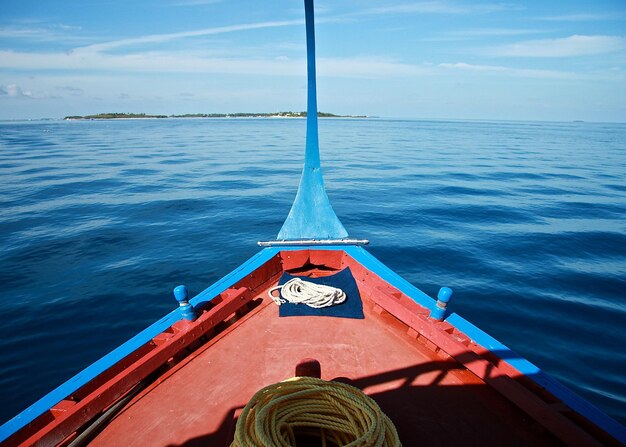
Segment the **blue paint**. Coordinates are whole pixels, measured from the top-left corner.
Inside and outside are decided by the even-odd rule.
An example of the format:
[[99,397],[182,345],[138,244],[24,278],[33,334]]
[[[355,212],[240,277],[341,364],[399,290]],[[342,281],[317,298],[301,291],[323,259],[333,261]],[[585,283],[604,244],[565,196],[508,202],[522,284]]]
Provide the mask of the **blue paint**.
[[304,165],[301,179],[297,194],[290,211],[277,237],[278,240],[318,239],[337,239],[346,238],[348,234],[332,208],[325,189],[320,162],[316,89],[315,44],[314,21],[313,0],[305,0],[306,33],[307,47],[307,66],[308,80],[306,144]]
[[[409,297],[419,304],[432,312],[437,308],[435,300],[407,281],[377,259],[362,247],[345,247],[345,251],[358,262]],[[475,342],[489,350],[503,356],[507,361],[524,375],[533,376],[541,371],[537,367],[513,352],[509,348],[457,314],[451,312],[446,321],[465,333]]]
[[0,443],[7,438],[47,411],[59,402],[67,397],[115,364],[148,342],[180,319],[180,315],[177,311],[173,311],[158,321],[88,367],[49,393],[0,427]]
[[[473,340],[510,364],[519,371],[552,393],[573,409],[589,419],[621,442],[626,442],[626,429],[620,424],[561,384],[555,379],[545,374],[537,367],[474,325],[455,313],[451,313],[446,320]],[[281,249],[270,247],[263,249],[243,264],[189,301],[197,306],[208,301],[267,262],[281,251],[307,250],[343,250],[356,261],[421,305],[432,311],[437,308],[434,300],[401,277],[360,246],[306,246],[302,247],[285,247]],[[174,311],[152,325],[51,392],[26,410],[0,427],[0,443],[70,394],[146,343],[180,319],[180,314]],[[448,302],[452,294],[452,290],[444,286],[437,297]],[[175,289],[175,296],[184,300],[187,296],[187,290],[180,286]]]
[[435,302],[432,298],[397,274],[396,272],[390,269],[375,257],[362,247],[351,246],[343,248],[345,252],[356,260],[369,270],[375,273],[385,281],[391,284],[404,294],[411,297],[412,299],[423,307],[432,311],[436,307]]
[[521,373],[549,391],[571,408],[584,416],[621,442],[626,444],[626,428],[618,422],[589,402],[578,395],[570,389],[551,376],[545,373],[539,368],[507,347],[503,344],[457,314],[453,313],[445,320],[470,337],[473,341],[487,349],[506,361]]
[[441,321],[446,317],[447,311],[447,305],[452,295],[452,289],[446,287],[442,287],[439,291],[437,296],[437,300],[435,310],[431,311],[430,318]]
[[[149,342],[157,335],[161,333],[181,319],[182,314],[177,310],[171,312],[159,320],[64,383],[49,393],[0,427],[0,443],[5,440],[11,435],[27,425],[62,400],[71,395],[83,386],[142,346]],[[190,304],[197,305],[207,302],[221,292],[239,281],[273,257],[279,251],[268,247],[255,255],[236,269],[190,300]],[[184,295],[180,285],[177,289],[178,296]]]
[[180,303],[186,303],[188,302],[187,297],[188,299],[188,291],[185,285],[180,285],[176,287],[175,287],[173,291],[176,300]]
[[[571,408],[584,416],[621,442],[626,444],[626,428],[586,400],[582,398],[552,377],[544,373],[536,366],[513,351],[503,344],[457,314],[451,313],[446,319],[446,321],[468,336],[472,340],[507,362],[521,373],[549,391]],[[421,305],[433,311],[437,309],[434,300],[409,283],[379,261],[362,247],[347,247],[343,249],[357,261]],[[452,290],[445,287],[440,290],[439,297],[450,301]]]
[[196,312],[193,306],[189,303],[188,298],[188,292],[186,286],[182,285],[178,285],[173,291],[175,298],[179,303],[179,311],[182,317],[187,320],[192,321],[197,318]]
[[212,299],[220,293],[230,287],[267,262],[273,257],[277,255],[281,250],[273,247],[269,247],[261,250],[234,270],[207,288],[190,300],[190,303],[196,307],[200,307]]
[[438,301],[442,302],[443,303],[448,304],[452,296],[453,292],[451,288],[447,287],[441,287],[439,291],[437,297]]

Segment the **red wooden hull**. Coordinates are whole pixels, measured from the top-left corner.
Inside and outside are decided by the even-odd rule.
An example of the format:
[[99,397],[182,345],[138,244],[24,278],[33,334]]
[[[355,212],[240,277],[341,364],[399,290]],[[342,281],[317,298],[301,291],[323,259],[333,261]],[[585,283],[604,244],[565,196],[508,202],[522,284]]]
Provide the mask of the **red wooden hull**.
[[[396,426],[403,445],[622,445],[616,440],[495,354],[446,321],[438,322],[429,318],[429,310],[341,250],[283,250],[207,302],[195,322],[180,320],[99,375],[6,440],[5,446],[44,446],[67,445],[106,410],[131,391],[132,397],[89,441],[93,446],[195,446],[226,446],[231,442],[238,413],[258,389],[293,376],[296,363],[305,358],[316,358],[321,364],[322,378],[346,380],[374,398]],[[361,294],[365,320],[308,316],[279,318],[277,306],[267,297],[267,290],[276,284],[284,270],[304,276],[324,276],[350,266]]]

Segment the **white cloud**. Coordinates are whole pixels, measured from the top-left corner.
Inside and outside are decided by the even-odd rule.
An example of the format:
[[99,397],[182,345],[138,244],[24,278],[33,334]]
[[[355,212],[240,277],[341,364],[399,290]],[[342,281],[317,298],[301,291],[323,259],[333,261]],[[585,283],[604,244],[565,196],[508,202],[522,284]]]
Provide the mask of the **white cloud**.
[[0,94],[3,96],[7,96],[13,98],[33,98],[32,92],[22,90],[22,88],[16,84],[10,84],[5,86],[0,86]]
[[431,72],[431,67],[424,65],[407,64],[383,57],[351,57],[347,58],[318,58],[318,75],[325,76],[355,78],[372,79],[394,77],[402,77],[419,76],[427,74]]
[[77,70],[98,75],[110,72],[159,73],[206,73],[286,75],[303,74],[305,65],[301,60],[288,61],[268,59],[243,59],[207,57],[203,54],[191,52],[187,53],[147,52],[121,55],[96,52],[44,53],[0,51],[0,68],[7,68],[21,70],[54,70],[58,71]]
[[525,41],[512,44],[492,47],[484,50],[484,53],[492,56],[507,57],[530,57],[541,58],[570,57],[603,54],[626,50],[626,38],[621,36],[606,36],[600,35],[596,36],[576,35],[564,38],[533,40]]
[[624,13],[614,13],[610,14],[606,13],[581,13],[577,14],[570,14],[551,16],[539,17],[538,20],[551,21],[577,22],[584,21],[615,20],[624,17]]
[[58,24],[54,26],[65,31],[80,31],[82,30],[82,26],[72,25],[62,24]]
[[[201,53],[195,52],[184,53],[150,52],[121,55],[95,52],[45,53],[36,53],[0,51],[0,67],[21,70],[80,70],[100,75],[104,72],[194,73],[249,74],[261,75],[304,76],[306,64],[303,59],[277,58],[258,59],[244,58],[222,58],[208,57]],[[389,76],[407,76],[423,74],[425,69],[419,66],[401,63],[387,58],[365,57],[318,59],[318,73],[323,76],[374,78]]]
[[86,39],[75,34],[75,32],[81,30],[80,26],[60,24],[27,23],[29,24],[17,24],[0,26],[0,39],[7,39],[23,41],[38,42],[72,43],[77,44],[84,43]]
[[80,96],[84,93],[83,89],[71,86],[57,86],[56,89],[60,91],[66,92],[72,95],[73,96]]
[[456,35],[464,38],[471,37],[483,37],[506,36],[512,36],[532,34],[545,33],[547,30],[537,29],[526,29],[504,28],[472,28],[446,33],[448,35]]
[[552,70],[529,69],[519,68],[514,68],[502,66],[487,65],[471,64],[461,62],[457,63],[443,63],[438,65],[438,67],[448,70],[470,71],[474,72],[492,74],[498,74],[516,77],[549,79],[571,79],[579,77],[576,74],[562,71]]
[[5,39],[41,39],[41,35],[45,33],[46,39],[49,39],[50,35],[49,31],[41,28],[35,28],[29,27],[29,28],[13,26],[2,26],[0,29],[0,38]]
[[519,8],[513,8],[509,5],[485,3],[463,4],[458,4],[442,1],[426,1],[424,2],[417,2],[407,3],[378,7],[362,11],[361,14],[405,14],[409,13],[424,14],[472,14],[476,13],[483,14]]
[[180,6],[195,6],[206,5],[220,3],[224,0],[178,0],[175,4],[175,5]]
[[[72,70],[100,76],[104,73],[120,74],[137,73],[238,74],[245,75],[249,74],[275,76],[305,76],[306,63],[303,59],[279,58],[256,59],[246,58],[221,58],[209,57],[201,53],[174,53],[156,52],[122,55],[102,53],[22,53],[7,51],[0,51],[0,68],[7,68],[19,70],[55,70],[61,72]],[[550,70],[514,68],[492,65],[469,64],[465,63],[417,64],[406,63],[383,56],[368,56],[366,57],[318,58],[317,71],[319,76],[346,78],[372,79],[399,78],[439,75],[442,71],[459,70],[532,78],[572,78],[572,73]],[[66,89],[69,93],[77,94],[80,92]]]
[[4,97],[20,99],[50,99],[57,98],[44,93],[35,93],[29,90],[25,90],[17,84],[10,84],[6,85],[0,85],[0,97]]
[[100,43],[78,48],[72,51],[79,53],[85,53],[102,52],[122,47],[140,44],[165,42],[185,38],[195,37],[250,30],[268,28],[291,26],[303,24],[303,20],[291,20],[287,21],[278,21],[262,22],[210,28],[172,33],[149,35]]
[[473,39],[487,37],[500,37],[517,36],[546,33],[545,29],[501,28],[470,28],[466,29],[463,29],[441,32],[433,36],[422,39],[422,41],[433,42],[464,41],[469,39]]

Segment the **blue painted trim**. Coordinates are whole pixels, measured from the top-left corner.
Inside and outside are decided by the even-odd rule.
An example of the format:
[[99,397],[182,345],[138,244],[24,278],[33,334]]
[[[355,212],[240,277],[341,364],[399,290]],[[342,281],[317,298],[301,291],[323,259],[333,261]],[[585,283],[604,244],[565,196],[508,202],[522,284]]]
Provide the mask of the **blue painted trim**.
[[306,37],[307,45],[307,67],[308,79],[306,144],[304,165],[299,187],[291,209],[277,237],[278,240],[311,239],[340,239],[345,238],[349,235],[335,213],[331,205],[325,189],[320,161],[316,89],[315,45],[313,0],[305,0]]
[[190,303],[196,307],[200,306],[209,301],[224,290],[232,286],[255,270],[263,265],[280,252],[279,248],[269,247],[263,249],[249,259],[241,265],[190,300]]
[[435,300],[413,285],[385,265],[375,257],[362,247],[345,247],[346,253],[352,257],[366,268],[379,276],[384,280],[388,282],[422,306],[432,311],[436,308],[436,304]]
[[[0,427],[0,443],[36,419],[62,400],[76,392],[80,388],[151,340],[157,335],[164,331],[176,322],[182,319],[181,309],[176,309],[159,320],[67,381],[49,393]],[[237,282],[268,261],[280,251],[271,247],[262,250],[229,274],[225,276],[189,301],[196,306],[206,302]]]
[[180,285],[174,288],[173,293],[175,298],[179,303],[179,310],[181,314],[182,318],[190,321],[194,321],[198,316],[196,311],[193,306],[189,303],[188,298],[188,291],[185,285]]
[[540,370],[539,373],[531,377],[532,380],[549,391],[572,409],[585,417],[626,446],[626,427],[606,414],[601,410],[558,381],[558,380]]
[[[344,250],[357,261],[370,270],[411,298],[417,303],[431,311],[436,310],[436,300],[426,294],[390,269],[362,247],[349,247]],[[451,313],[445,320],[469,336],[472,340],[503,358],[522,373],[531,376],[541,371],[537,367],[513,352],[506,346],[455,313]]]
[[[626,428],[618,422],[556,380],[497,340],[456,313],[451,313],[445,320],[465,334],[471,339],[511,365],[521,373],[551,393],[572,409],[582,415],[622,443],[626,445]],[[362,247],[345,247],[345,251],[358,262],[410,297],[416,302],[432,311],[436,306],[436,301],[402,278],[396,273],[383,264]]]
[[[620,442],[626,444],[626,428],[584,399],[492,337],[457,314],[452,312],[445,320],[467,335],[475,342],[506,361],[523,374],[553,394],[571,408],[588,419]],[[363,266],[386,281],[422,306],[432,311],[436,306],[435,300],[401,277],[360,246],[305,246],[301,247],[269,247],[260,251],[243,264],[194,297],[190,302],[197,306],[202,305],[264,264],[281,251],[312,250],[344,251]],[[131,353],[148,342],[157,335],[181,319],[181,312],[176,309],[48,394],[24,411],[0,427],[0,442],[2,442],[46,411]]]
[[137,349],[145,344],[158,334],[165,330],[180,319],[180,312],[176,309],[152,325],[74,376],[49,393],[0,427],[0,442],[21,429],[51,408],[66,397],[71,395],[94,378]]

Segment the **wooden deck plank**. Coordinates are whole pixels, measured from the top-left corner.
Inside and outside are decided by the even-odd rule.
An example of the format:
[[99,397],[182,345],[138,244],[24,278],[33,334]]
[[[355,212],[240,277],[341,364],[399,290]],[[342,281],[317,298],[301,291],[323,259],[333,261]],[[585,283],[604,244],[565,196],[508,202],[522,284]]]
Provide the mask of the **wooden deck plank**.
[[295,366],[302,358],[313,357],[321,362],[323,379],[345,378],[374,397],[396,424],[404,445],[412,445],[411,439],[419,439],[429,445],[450,445],[453,441],[469,445],[484,445],[487,438],[503,445],[558,445],[532,421],[453,359],[444,359],[420,344],[409,334],[405,325],[389,316],[374,312],[374,302],[365,295],[364,304],[365,320],[318,317],[278,317],[278,308],[268,300],[252,316],[232,330],[228,330],[209,348],[200,353],[122,411],[89,445],[98,446],[124,445],[129,446],[227,446],[234,427],[234,417],[257,390],[267,385],[293,376]]

